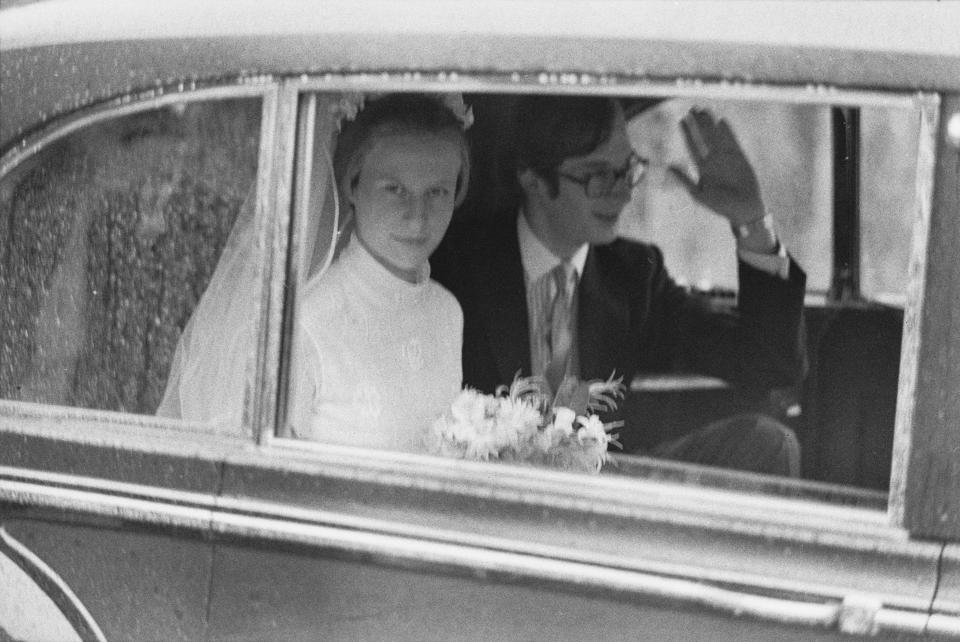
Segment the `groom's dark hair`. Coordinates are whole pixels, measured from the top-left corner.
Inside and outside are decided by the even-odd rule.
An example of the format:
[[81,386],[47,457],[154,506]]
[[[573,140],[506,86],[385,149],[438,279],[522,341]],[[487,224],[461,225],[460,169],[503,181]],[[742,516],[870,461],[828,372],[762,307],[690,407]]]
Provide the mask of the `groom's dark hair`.
[[514,128],[516,134],[515,157],[515,170],[519,172],[528,169],[532,170],[550,186],[552,196],[556,196],[559,178],[557,172],[560,164],[567,158],[589,154],[608,140],[613,128],[618,107],[623,110],[626,120],[660,103],[664,99],[656,97],[641,97],[618,99],[603,96],[527,95],[519,99],[516,106]]
[[548,183],[554,197],[559,188],[557,171],[559,166],[566,158],[588,154],[600,146],[610,137],[616,117],[617,104],[613,98],[598,96],[535,95],[528,95],[520,99],[517,103],[515,129],[516,135],[516,171],[531,170]]

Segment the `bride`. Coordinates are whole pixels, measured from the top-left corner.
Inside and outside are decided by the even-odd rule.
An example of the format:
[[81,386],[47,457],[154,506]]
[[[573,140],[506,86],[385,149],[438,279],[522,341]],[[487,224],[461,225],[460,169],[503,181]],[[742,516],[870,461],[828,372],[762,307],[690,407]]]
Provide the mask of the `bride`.
[[[421,436],[461,389],[462,313],[453,295],[429,278],[428,258],[443,236],[454,211],[466,194],[469,171],[469,153],[464,129],[469,125],[469,112],[458,95],[391,94],[370,100],[362,110],[345,99],[339,105],[349,104],[332,161],[336,186],[332,199],[335,217],[342,218],[334,262],[325,270],[300,270],[300,274],[313,274],[299,289],[291,357],[291,382],[287,416],[289,432],[298,438],[398,450],[422,450]],[[224,258],[181,338],[159,414],[212,423],[221,431],[239,424],[243,403],[245,350],[213,349],[226,344],[253,345],[251,336],[239,343],[223,340],[223,334],[251,334],[255,313],[240,309],[251,296],[236,296],[240,283],[253,281],[252,233],[237,231],[236,248]],[[315,208],[317,215],[307,222],[309,241],[324,236],[320,230],[331,217]],[[315,264],[323,262],[324,242],[317,239],[317,252],[303,252]],[[317,140],[330,139],[332,131],[318,132]],[[336,117],[326,126],[336,128]]]
[[349,220],[341,234],[349,234],[348,243],[328,270],[308,284],[299,305],[293,349],[293,371],[290,413],[292,433],[300,438],[397,450],[423,450],[422,434],[460,391],[461,373],[462,312],[454,296],[430,278],[428,258],[445,234],[455,207],[462,201],[468,185],[469,157],[463,123],[453,109],[437,96],[394,93],[368,104],[341,132],[333,162],[341,207]]

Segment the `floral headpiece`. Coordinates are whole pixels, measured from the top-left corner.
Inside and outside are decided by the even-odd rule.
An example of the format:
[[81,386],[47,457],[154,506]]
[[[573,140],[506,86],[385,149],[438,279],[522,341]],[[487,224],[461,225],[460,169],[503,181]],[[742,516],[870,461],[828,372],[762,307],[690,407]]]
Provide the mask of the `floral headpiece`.
[[[364,107],[367,102],[372,102],[388,94],[382,93],[369,93],[352,92],[343,95],[339,101],[330,106],[332,114],[337,118],[338,128],[342,128],[343,121],[353,121]],[[460,121],[462,129],[465,131],[471,127],[474,121],[474,116],[471,107],[466,104],[461,93],[433,93],[428,95],[436,99],[445,107]]]

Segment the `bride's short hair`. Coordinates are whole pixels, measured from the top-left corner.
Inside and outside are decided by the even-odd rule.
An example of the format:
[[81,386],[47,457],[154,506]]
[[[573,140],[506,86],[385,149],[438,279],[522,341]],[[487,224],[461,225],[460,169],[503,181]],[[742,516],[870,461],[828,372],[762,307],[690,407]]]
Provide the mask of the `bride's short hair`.
[[464,130],[467,125],[462,114],[457,114],[450,105],[451,101],[443,95],[408,93],[396,93],[384,96],[368,102],[352,121],[346,121],[339,135],[333,160],[338,189],[342,203],[356,186],[365,157],[379,137],[394,134],[419,133],[452,135],[459,145],[461,165],[457,180],[454,206],[459,206],[465,197],[469,182],[470,160],[469,146]]

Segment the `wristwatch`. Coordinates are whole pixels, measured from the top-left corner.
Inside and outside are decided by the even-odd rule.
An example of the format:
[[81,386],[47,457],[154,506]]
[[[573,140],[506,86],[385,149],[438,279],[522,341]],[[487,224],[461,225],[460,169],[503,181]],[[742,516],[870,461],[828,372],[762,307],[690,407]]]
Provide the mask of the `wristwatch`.
[[744,239],[749,237],[762,229],[771,229],[772,218],[768,213],[762,217],[741,225],[731,225],[734,235],[739,239]]

